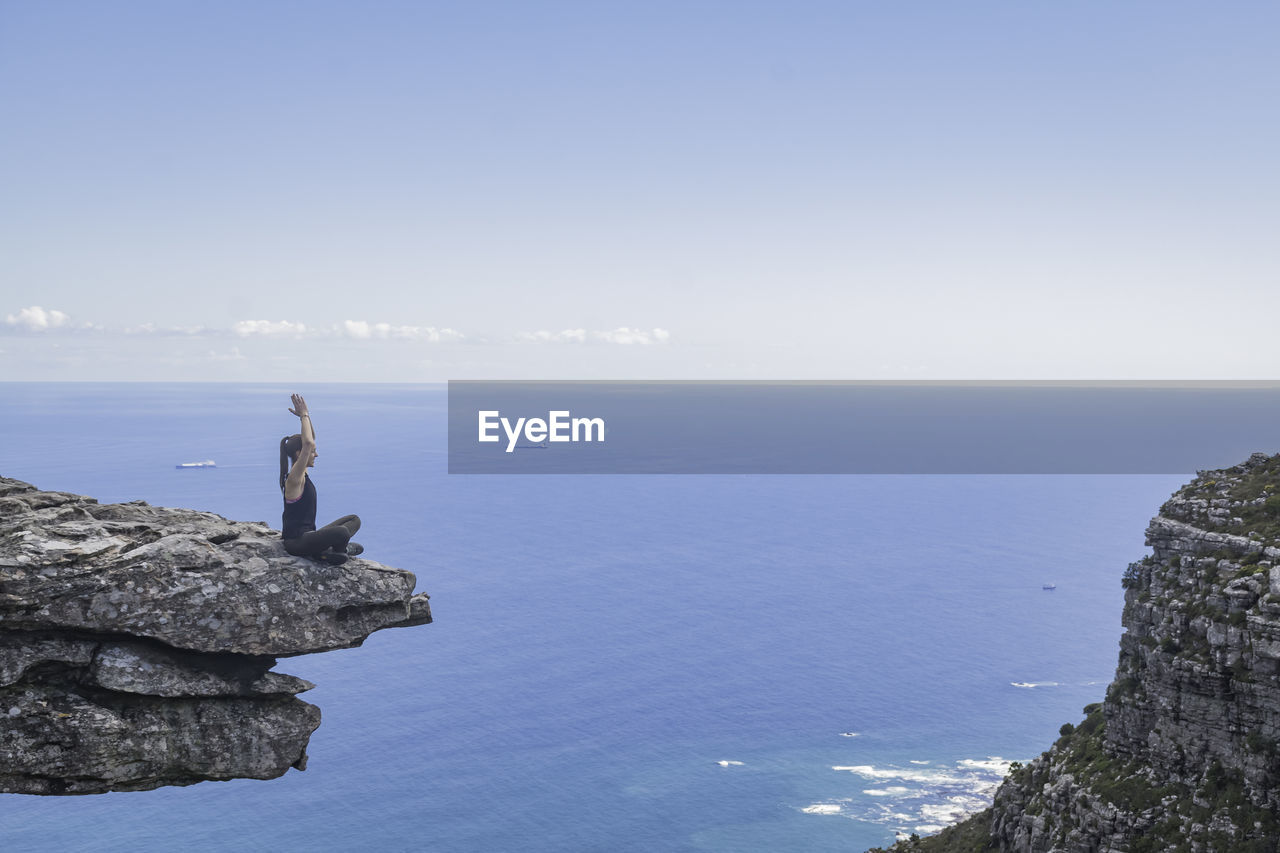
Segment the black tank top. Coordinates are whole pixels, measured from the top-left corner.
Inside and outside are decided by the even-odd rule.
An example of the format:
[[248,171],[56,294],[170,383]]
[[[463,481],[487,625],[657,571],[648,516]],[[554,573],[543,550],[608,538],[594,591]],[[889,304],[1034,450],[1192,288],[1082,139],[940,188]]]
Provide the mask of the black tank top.
[[316,529],[315,522],[317,503],[317,492],[309,476],[305,476],[304,489],[300,499],[294,502],[285,501],[282,517],[282,539],[294,539]]

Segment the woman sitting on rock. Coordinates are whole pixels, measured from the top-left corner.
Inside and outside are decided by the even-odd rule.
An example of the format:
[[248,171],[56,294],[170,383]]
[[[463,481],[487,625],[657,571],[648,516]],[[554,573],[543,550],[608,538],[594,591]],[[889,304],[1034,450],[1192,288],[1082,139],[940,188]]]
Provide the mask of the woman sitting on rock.
[[339,563],[362,552],[363,548],[349,539],[360,529],[360,519],[355,515],[347,515],[319,529],[315,527],[317,500],[316,488],[307,474],[307,468],[314,466],[317,455],[315,435],[306,402],[301,395],[293,394],[291,413],[299,417],[302,432],[280,439],[280,486],[283,492],[282,536],[285,550],[292,555],[318,558],[330,563]]

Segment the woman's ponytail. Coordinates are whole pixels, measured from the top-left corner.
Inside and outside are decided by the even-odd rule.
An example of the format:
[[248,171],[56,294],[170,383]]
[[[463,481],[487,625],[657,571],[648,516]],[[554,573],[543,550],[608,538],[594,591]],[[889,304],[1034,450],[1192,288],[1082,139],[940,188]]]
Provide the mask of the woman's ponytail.
[[287,477],[293,460],[301,450],[302,443],[301,434],[295,434],[281,439],[280,444],[280,467],[279,482],[280,488],[284,490]]

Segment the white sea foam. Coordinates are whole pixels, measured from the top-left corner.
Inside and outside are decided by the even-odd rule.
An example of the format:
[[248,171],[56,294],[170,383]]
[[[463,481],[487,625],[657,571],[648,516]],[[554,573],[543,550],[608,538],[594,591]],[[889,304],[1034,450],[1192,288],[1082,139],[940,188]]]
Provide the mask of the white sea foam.
[[729,760],[721,760],[717,762],[720,766],[724,767],[735,766],[743,766],[743,762],[739,761]]
[[930,833],[939,831],[990,805],[994,793],[1011,762],[998,755],[979,759],[963,759],[951,765],[934,765],[929,760],[911,759],[904,766],[850,765],[833,765],[832,770],[850,773],[881,784],[861,790],[862,797],[840,801],[846,803],[839,812],[827,811],[846,818],[875,823],[893,828],[900,833]]
[[842,806],[834,803],[818,803],[802,808],[801,811],[808,814],[816,814],[827,815],[840,814],[842,810]]
[[1011,682],[1011,685],[1016,687],[1029,689],[1031,688],[1060,686],[1060,683],[1056,682],[1047,681],[1045,682]]
[[1002,777],[1007,774],[1010,766],[1012,762],[1001,757],[997,756],[988,756],[985,760],[971,759],[964,759],[958,762],[959,766],[970,769],[979,770],[984,770],[996,774]]
[[855,766],[833,766],[832,770],[850,772],[871,780],[898,780],[922,783],[953,783],[959,781],[959,777],[951,771],[939,769],[922,770],[903,768],[879,768],[869,765],[859,765]]
[[985,801],[979,800],[975,803],[972,798],[954,798],[944,803],[927,804],[920,808],[920,817],[931,822],[940,822],[946,824],[958,822],[973,812],[985,807]]

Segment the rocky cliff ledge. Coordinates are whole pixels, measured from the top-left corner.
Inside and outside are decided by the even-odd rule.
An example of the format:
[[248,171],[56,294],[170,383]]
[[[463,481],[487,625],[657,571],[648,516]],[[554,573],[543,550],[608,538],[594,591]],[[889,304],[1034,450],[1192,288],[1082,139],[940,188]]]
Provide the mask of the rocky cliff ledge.
[[1085,707],[1084,722],[1064,725],[1054,747],[1024,767],[1015,766],[995,796],[994,807],[929,839],[898,842],[893,851],[1016,851],[1020,853],[1127,853],[1162,852],[1274,853],[1280,843],[1280,458],[1255,453],[1245,464],[1223,470],[1201,472],[1168,500],[1146,530],[1152,554],[1130,565],[1123,578],[1125,604],[1117,674],[1103,702]]
[[432,619],[426,594],[414,595],[415,575],[359,558],[335,566],[286,555],[277,532],[261,523],[233,522],[211,513],[151,506],[142,501],[107,505],[75,494],[40,491],[28,483],[0,477],[0,792],[42,794],[102,793],[243,777],[269,779],[305,765],[307,740],[320,723],[319,709],[295,697],[315,685],[271,670],[278,657],[359,646],[373,630],[429,623]]

